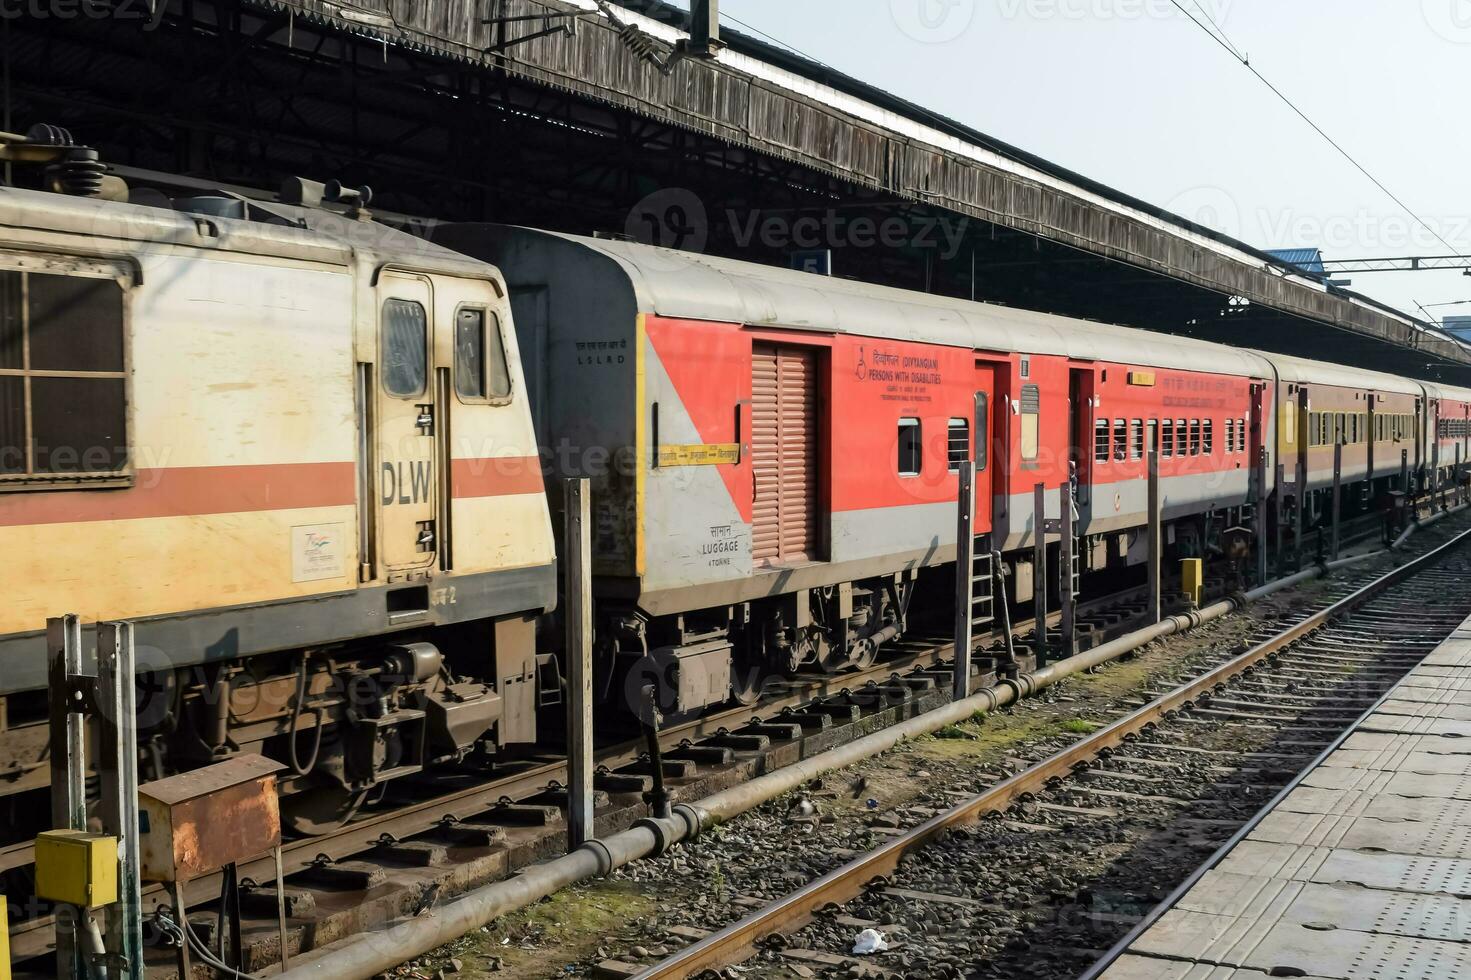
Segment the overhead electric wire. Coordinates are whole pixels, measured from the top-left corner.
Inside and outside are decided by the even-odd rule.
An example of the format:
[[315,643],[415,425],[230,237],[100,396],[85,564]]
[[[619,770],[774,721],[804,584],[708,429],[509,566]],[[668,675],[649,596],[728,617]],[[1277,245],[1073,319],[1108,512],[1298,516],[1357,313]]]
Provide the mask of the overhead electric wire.
[[1459,251],[1433,227],[1376,177],[1275,85],[1251,64],[1249,58],[1241,52],[1199,4],[1198,0],[1190,0],[1206,22],[1199,19],[1178,0],[1169,1],[1242,65],[1326,141],[1356,169],[1367,178],[1408,215],[1428,231],[1452,252]]

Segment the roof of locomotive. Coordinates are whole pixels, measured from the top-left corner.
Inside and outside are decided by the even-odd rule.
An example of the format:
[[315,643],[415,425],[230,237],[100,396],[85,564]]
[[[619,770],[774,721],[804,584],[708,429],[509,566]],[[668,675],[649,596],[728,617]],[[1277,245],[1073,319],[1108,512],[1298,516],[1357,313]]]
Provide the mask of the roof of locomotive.
[[0,185],[0,226],[14,230],[79,235],[98,242],[116,242],[123,253],[162,255],[170,248],[192,248],[275,256],[346,265],[358,257],[377,265],[388,264],[430,272],[482,276],[491,271],[487,264],[376,221],[363,221],[335,211],[280,204],[247,203],[253,211],[279,220],[268,221],[219,216],[180,209],[159,193],[147,199],[148,203],[124,203]]
[[563,255],[585,275],[587,253],[597,253],[616,265],[631,286],[639,312],[673,317],[725,321],[771,328],[851,334],[975,349],[1061,355],[1076,359],[1145,364],[1166,368],[1257,377],[1271,376],[1270,366],[1256,353],[1189,338],[989,304],[955,299],[667,248],[503,225],[459,225],[436,227],[434,238],[508,268],[515,254],[533,244]]

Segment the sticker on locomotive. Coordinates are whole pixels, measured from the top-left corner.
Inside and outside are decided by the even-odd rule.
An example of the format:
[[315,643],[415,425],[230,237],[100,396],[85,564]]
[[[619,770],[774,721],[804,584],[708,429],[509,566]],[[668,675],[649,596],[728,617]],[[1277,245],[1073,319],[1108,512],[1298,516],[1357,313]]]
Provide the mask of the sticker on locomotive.
[[291,528],[291,549],[293,581],[298,583],[340,578],[345,575],[345,559],[343,545],[345,534],[345,525],[341,523],[297,526]]
[[740,459],[740,445],[735,443],[721,444],[664,445],[659,447],[658,458],[658,466],[665,467],[737,464]]

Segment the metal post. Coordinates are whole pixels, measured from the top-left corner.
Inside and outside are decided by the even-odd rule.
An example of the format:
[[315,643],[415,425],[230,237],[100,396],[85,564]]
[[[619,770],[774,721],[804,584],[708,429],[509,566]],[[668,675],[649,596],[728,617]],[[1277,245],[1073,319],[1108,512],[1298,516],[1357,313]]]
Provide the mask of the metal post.
[[1148,624],[1158,623],[1161,618],[1161,585],[1162,533],[1161,492],[1159,465],[1160,459],[1157,445],[1149,450],[1148,459],[1147,545],[1148,555],[1147,559],[1148,567],[1147,616]]
[[1060,630],[1061,656],[1070,657],[1077,653],[1075,625],[1076,596],[1074,590],[1073,574],[1074,552],[1074,529],[1070,485],[1065,483],[1061,489],[1060,498],[1060,544],[1059,548],[1060,600]]
[[280,952],[280,969],[284,974],[289,968],[288,936],[286,904],[282,855],[282,849],[279,843],[273,849],[272,855],[274,860],[277,901],[277,918]]
[[1456,467],[1452,472],[1452,478],[1450,478],[1450,502],[1455,503],[1461,503],[1461,443],[1456,443]]
[[1295,498],[1294,571],[1303,570],[1303,539],[1305,532],[1306,511],[1309,499],[1308,482],[1308,455],[1310,440],[1311,413],[1307,389],[1300,388],[1298,394],[1298,420],[1296,429],[1297,443]]
[[568,679],[567,726],[567,746],[569,767],[568,804],[568,848],[574,850],[595,836],[593,779],[594,772],[592,708],[592,657],[593,635],[591,594],[590,487],[588,479],[568,479],[564,481],[565,558],[566,562],[565,607]]
[[713,54],[720,41],[719,17],[718,10],[719,0],[691,0],[691,30],[690,49],[696,54]]
[[9,946],[9,920],[7,900],[4,895],[0,893],[0,980],[12,980],[10,951]]
[[1340,538],[1341,481],[1342,443],[1336,442],[1334,450],[1333,479],[1331,521],[1331,559],[1336,560],[1339,556]]
[[1279,460],[1275,469],[1274,512],[1274,543],[1277,575],[1279,579],[1286,576],[1286,558],[1283,546],[1283,535],[1285,519],[1285,465]]
[[959,465],[958,478],[955,623],[954,647],[953,698],[958,701],[968,696],[973,642],[972,632],[974,601],[974,463],[965,460]]
[[[72,679],[82,677],[82,652],[79,616],[68,615],[47,620],[49,694],[51,701],[49,728],[52,822],[55,829],[86,830],[86,775],[85,696]],[[55,932],[57,975],[64,978],[86,976],[78,943],[80,922],[74,913],[58,908]]]
[[1400,491],[1408,496],[1410,492],[1409,483],[1408,449],[1402,449],[1401,454],[1401,463],[1399,483],[1399,487]]
[[1036,642],[1036,663],[1039,668],[1047,662],[1048,639],[1047,616],[1047,586],[1045,486],[1042,482],[1034,485],[1034,517],[1033,528],[1034,546],[1033,569],[1033,589]]
[[1441,510],[1445,510],[1444,491],[1444,484],[1439,465],[1439,438],[1432,447],[1432,474],[1433,486],[1432,497],[1434,506]]
[[104,622],[97,625],[97,661],[96,706],[101,718],[98,765],[101,787],[100,814],[104,830],[118,836],[119,858],[118,901],[107,908],[105,919],[109,960],[118,967],[108,974],[138,980],[144,978],[137,764],[137,723],[133,624],[125,622]]
[[1267,535],[1267,509],[1268,491],[1266,486],[1268,449],[1263,445],[1258,450],[1255,466],[1256,484],[1255,504],[1256,580],[1258,585],[1266,583],[1268,574]]

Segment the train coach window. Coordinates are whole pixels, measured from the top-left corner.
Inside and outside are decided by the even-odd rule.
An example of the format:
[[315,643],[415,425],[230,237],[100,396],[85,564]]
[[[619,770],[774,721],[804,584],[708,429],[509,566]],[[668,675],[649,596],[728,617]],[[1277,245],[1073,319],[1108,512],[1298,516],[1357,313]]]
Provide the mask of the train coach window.
[[455,350],[455,382],[457,392],[462,399],[474,401],[488,399],[499,401],[510,398],[511,392],[510,379],[499,320],[496,315],[477,308],[461,308],[456,315]]
[[1213,420],[1207,419],[1202,422],[1202,452],[1207,455],[1213,454]]
[[1189,426],[1186,419],[1175,419],[1176,445],[1176,457],[1185,457],[1189,455]]
[[0,271],[0,478],[9,478],[22,487],[61,476],[68,479],[123,477],[128,455],[123,293],[116,279],[17,271]]
[[1174,454],[1174,444],[1175,440],[1174,431],[1174,422],[1170,419],[1164,419],[1162,426],[1162,435],[1159,446],[1162,458],[1171,458]]
[[1036,462],[1039,449],[1040,388],[1035,384],[1022,385],[1020,403],[1020,418],[1021,428],[1020,451],[1022,460],[1026,462]]
[[1246,452],[1246,420],[1243,418],[1237,418],[1237,452]]
[[974,398],[975,426],[975,467],[977,471],[984,470],[988,464],[990,426],[989,421],[989,397],[985,391],[976,391]]
[[919,476],[922,466],[922,441],[920,420],[916,418],[900,418],[898,424],[897,459],[897,468],[900,476]]
[[1202,431],[1200,419],[1190,419],[1190,430],[1189,443],[1190,455],[1197,456],[1201,454],[1202,448]]
[[1159,428],[1159,423],[1157,419],[1150,419],[1145,421],[1148,433],[1147,440],[1147,446],[1149,450],[1157,453],[1160,451]]
[[383,338],[381,355],[383,384],[389,394],[401,397],[419,396],[424,390],[427,373],[427,317],[423,306],[413,301],[391,298],[384,301],[382,313]]
[[962,463],[970,459],[970,426],[968,420],[961,418],[953,418],[948,421],[947,432],[947,442],[948,464],[950,472],[958,472]]
[[1110,458],[1110,427],[1108,419],[1097,419],[1095,423],[1095,431],[1094,458],[1096,462],[1107,462]]
[[1115,461],[1125,461],[1127,457],[1128,427],[1126,419],[1115,419],[1113,433],[1113,457]]
[[1144,425],[1142,420],[1134,419],[1131,423],[1130,450],[1130,459],[1137,460],[1142,459],[1144,452]]

